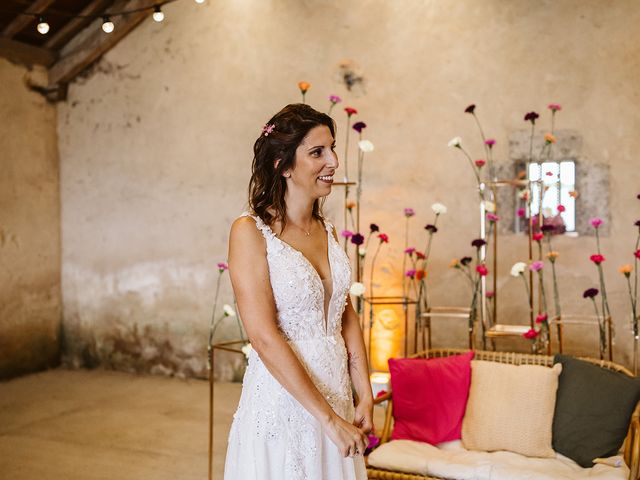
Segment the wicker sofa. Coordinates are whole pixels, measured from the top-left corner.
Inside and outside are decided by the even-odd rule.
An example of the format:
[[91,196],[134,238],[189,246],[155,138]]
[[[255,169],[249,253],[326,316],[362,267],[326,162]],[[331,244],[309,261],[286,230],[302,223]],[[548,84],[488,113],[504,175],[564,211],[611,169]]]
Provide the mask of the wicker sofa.
[[[629,480],[640,480],[640,403],[638,403],[632,415],[627,435],[623,445],[624,459],[630,471]],[[525,354],[506,352],[478,351],[476,349],[474,359],[518,365],[532,365],[553,366],[554,356]],[[367,465],[368,479],[389,480],[442,480],[442,477],[434,477],[388,470],[373,467]],[[380,437],[380,445],[389,441],[392,429],[393,417],[393,392],[389,392],[375,399],[375,404],[387,402],[384,424]],[[414,354],[413,358],[436,358],[462,354],[469,350],[451,349],[432,349]],[[582,358],[602,368],[619,372],[632,377],[632,373],[624,367],[611,362]]]

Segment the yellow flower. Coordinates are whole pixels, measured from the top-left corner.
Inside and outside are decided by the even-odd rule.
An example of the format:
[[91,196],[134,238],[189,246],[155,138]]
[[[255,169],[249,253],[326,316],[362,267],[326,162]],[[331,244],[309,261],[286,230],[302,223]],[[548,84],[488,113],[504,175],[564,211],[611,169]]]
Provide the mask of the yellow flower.
[[553,134],[549,133],[546,133],[544,136],[545,141],[548,143],[556,143],[556,138]]
[[629,264],[626,264],[619,267],[618,271],[628,277],[632,271],[633,270],[633,266]]
[[302,81],[298,83],[298,86],[302,94],[306,93],[311,87],[311,84],[307,82]]

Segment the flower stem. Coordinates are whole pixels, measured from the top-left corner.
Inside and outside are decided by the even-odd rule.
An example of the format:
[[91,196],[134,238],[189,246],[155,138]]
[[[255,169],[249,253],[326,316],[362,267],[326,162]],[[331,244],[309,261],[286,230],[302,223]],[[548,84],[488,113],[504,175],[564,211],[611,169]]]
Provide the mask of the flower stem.
[[374,298],[373,291],[373,282],[375,263],[377,257],[380,250],[381,244],[382,246],[382,241],[380,241],[377,247],[376,251],[374,255],[371,263],[370,280],[370,298]]

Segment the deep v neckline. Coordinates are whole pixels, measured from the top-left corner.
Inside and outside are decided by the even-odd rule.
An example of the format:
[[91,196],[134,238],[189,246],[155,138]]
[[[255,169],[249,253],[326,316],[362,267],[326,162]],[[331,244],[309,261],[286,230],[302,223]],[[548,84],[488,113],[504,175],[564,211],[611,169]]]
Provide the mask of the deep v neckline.
[[308,258],[304,254],[301,250],[297,249],[287,242],[278,237],[270,226],[263,222],[266,227],[270,231],[274,238],[299,255],[314,274],[318,280],[322,288],[323,294],[323,302],[322,306],[324,321],[324,333],[327,334],[328,330],[328,319],[329,317],[335,289],[334,270],[331,259],[331,247],[330,243],[332,239],[329,229],[326,228],[326,224],[323,224],[327,237],[327,257],[329,269],[329,277],[331,280],[331,293],[326,311],[325,312],[326,290],[319,273]]

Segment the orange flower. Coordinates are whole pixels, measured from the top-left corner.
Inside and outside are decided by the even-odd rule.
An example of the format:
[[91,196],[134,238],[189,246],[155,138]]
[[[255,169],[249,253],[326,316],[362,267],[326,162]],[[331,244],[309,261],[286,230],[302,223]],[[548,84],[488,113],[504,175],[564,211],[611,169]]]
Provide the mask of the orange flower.
[[306,93],[311,87],[311,84],[307,82],[302,81],[298,83],[298,86],[302,94]]
[[453,258],[455,259],[452,259],[449,265],[450,268],[458,268],[460,264],[458,259],[457,258]]
[[555,251],[551,251],[545,256],[550,259],[554,259],[558,257],[559,256],[559,252]]
[[626,264],[619,267],[618,271],[626,276],[629,276],[633,269],[633,266],[629,264]]
[[356,203],[354,201],[350,201],[346,203],[345,207],[349,210],[353,209],[356,205]]
[[427,271],[423,270],[417,270],[416,273],[416,278],[417,280],[421,280],[427,276]]
[[545,141],[548,143],[556,143],[556,138],[553,134],[549,133],[546,133],[544,136]]
[[579,194],[577,191],[570,191],[569,194],[569,196],[575,199],[576,198],[580,195]]

